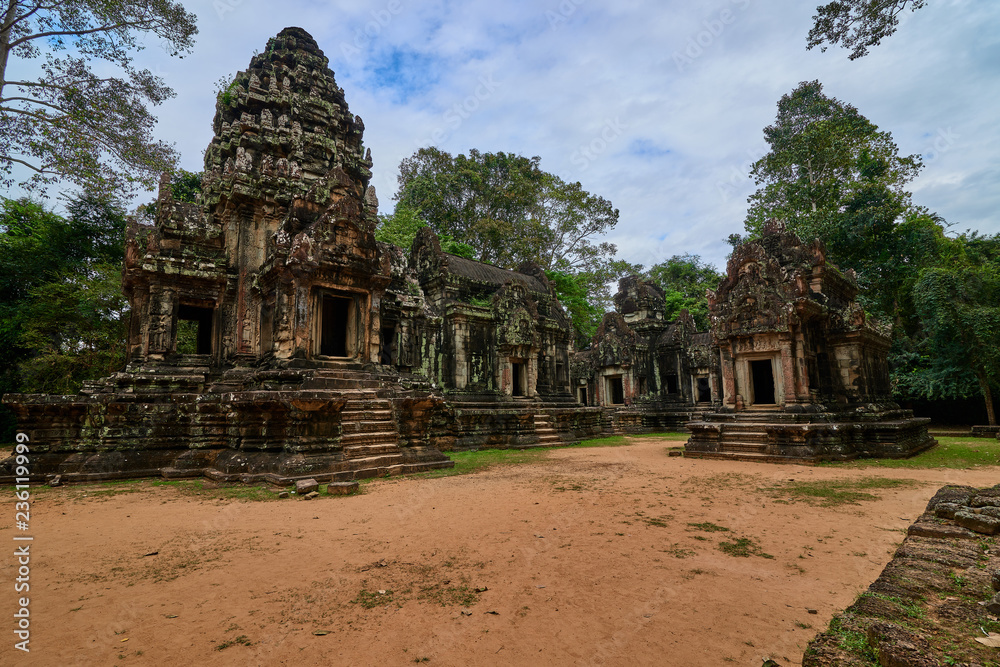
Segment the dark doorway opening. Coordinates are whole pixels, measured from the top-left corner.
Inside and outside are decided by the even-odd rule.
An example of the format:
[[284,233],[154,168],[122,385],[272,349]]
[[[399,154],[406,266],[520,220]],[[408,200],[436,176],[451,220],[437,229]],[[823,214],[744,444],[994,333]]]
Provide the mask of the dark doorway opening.
[[212,353],[212,331],[213,309],[209,308],[186,305],[180,305],[178,309],[177,342],[177,352],[181,354],[193,354],[206,355]]
[[608,386],[611,403],[617,405],[624,404],[624,398],[623,381],[620,376],[608,378]]
[[697,377],[697,402],[711,402],[711,392],[709,378],[705,377]]
[[325,356],[348,357],[348,329],[352,299],[323,294],[321,312],[321,335],[320,354]]
[[775,404],[775,392],[772,362],[770,359],[750,361],[753,387],[753,404]]
[[679,386],[678,383],[678,376],[675,374],[667,374],[666,377],[666,389],[668,394],[674,394],[678,393]]
[[584,405],[588,404],[587,388],[579,388],[579,402]]
[[380,363],[384,365],[390,365],[396,363],[395,327],[382,327],[380,333]]
[[516,397],[526,396],[526,382],[524,364],[523,362],[512,362],[512,395]]

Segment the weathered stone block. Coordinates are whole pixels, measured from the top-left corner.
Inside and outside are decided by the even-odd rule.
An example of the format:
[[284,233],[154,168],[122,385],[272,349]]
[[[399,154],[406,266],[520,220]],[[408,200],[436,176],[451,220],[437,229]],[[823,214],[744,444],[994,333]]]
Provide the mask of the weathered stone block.
[[299,495],[304,495],[319,489],[319,484],[316,479],[309,478],[311,479],[299,480],[295,481],[295,492]]
[[938,503],[934,510],[935,516],[940,518],[953,519],[956,513],[965,510],[966,506],[955,503],[941,502],[943,503]]
[[1000,519],[981,514],[976,514],[969,511],[960,511],[955,513],[954,520],[957,525],[982,534],[992,535],[1000,531]]
[[349,481],[345,482],[331,482],[327,487],[327,493],[330,495],[349,495],[358,491],[359,487],[359,483],[356,481]]

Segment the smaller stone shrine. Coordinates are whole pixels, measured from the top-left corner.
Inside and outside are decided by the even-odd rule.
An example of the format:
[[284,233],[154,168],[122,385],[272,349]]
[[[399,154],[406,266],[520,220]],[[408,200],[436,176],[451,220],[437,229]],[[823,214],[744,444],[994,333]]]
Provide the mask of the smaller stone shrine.
[[577,399],[581,404],[602,407],[604,431],[616,433],[632,433],[656,430],[681,430],[684,423],[718,407],[720,395],[718,355],[713,353],[710,334],[697,332],[692,317],[684,310],[674,322],[664,319],[664,292],[654,283],[634,275],[620,279],[618,292],[614,298],[615,311],[606,314],[594,337],[589,349],[575,353],[573,361],[573,381]]
[[761,238],[736,247],[727,267],[727,275],[715,292],[709,294],[711,333],[718,349],[721,371],[721,408],[685,425],[692,432],[684,455],[691,457],[800,462],[861,457],[907,457],[937,444],[927,433],[928,418],[917,418],[891,401],[887,358],[890,342],[888,329],[868,317],[855,299],[858,291],[853,272],[843,273],[827,261],[824,245],[819,239],[806,244],[777,221],[766,225]]

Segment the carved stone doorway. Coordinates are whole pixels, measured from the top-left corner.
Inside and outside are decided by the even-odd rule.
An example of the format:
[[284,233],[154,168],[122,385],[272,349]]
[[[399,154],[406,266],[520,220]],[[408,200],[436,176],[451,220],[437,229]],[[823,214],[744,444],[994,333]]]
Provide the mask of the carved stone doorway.
[[753,404],[758,405],[773,405],[776,403],[775,398],[775,386],[772,359],[749,360],[752,382]]
[[348,357],[354,347],[352,322],[353,318],[353,299],[324,293],[321,297],[320,342],[319,355],[334,357]]

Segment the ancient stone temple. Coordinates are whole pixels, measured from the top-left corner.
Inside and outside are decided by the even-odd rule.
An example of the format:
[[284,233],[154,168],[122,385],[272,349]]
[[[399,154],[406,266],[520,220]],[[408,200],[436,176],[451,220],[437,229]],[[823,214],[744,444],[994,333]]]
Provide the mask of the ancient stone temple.
[[[542,271],[530,265],[511,272],[442,252],[434,233],[424,230],[409,251],[377,242],[373,236],[378,204],[370,180],[371,156],[363,147],[363,122],[351,113],[322,52],[304,29],[286,28],[219,94],[200,202],[174,202],[167,178],[161,184],[154,227],[129,224],[123,285],[131,306],[127,367],[103,381],[88,384],[79,396],[5,395],[32,443],[32,474],[39,480],[58,473],[68,480],[159,475],[286,483],[305,477],[334,480],[416,471],[451,465],[442,450],[483,446],[521,446],[577,439],[600,431],[600,410],[578,408],[569,386],[570,323]],[[11,473],[0,467],[0,481]]]
[[685,456],[783,461],[909,456],[936,444],[925,428],[930,419],[918,419],[891,401],[887,358],[890,342],[887,328],[869,319],[855,299],[858,291],[853,272],[843,273],[827,261],[821,240],[805,243],[778,223],[768,223],[760,240],[746,242],[735,249],[727,267],[727,276],[709,299],[712,335],[719,354],[721,374],[721,408],[687,424],[692,434],[686,446]]
[[631,276],[619,280],[619,290],[614,299],[615,311],[606,314],[588,350],[577,353],[574,357],[573,377],[577,398],[583,405],[602,406],[605,429],[614,432],[636,432],[668,428],[679,429],[686,422],[718,405],[720,400],[718,356],[713,350],[710,334],[696,332],[693,320],[685,310],[674,322],[664,320],[664,294],[658,286],[637,276]]

